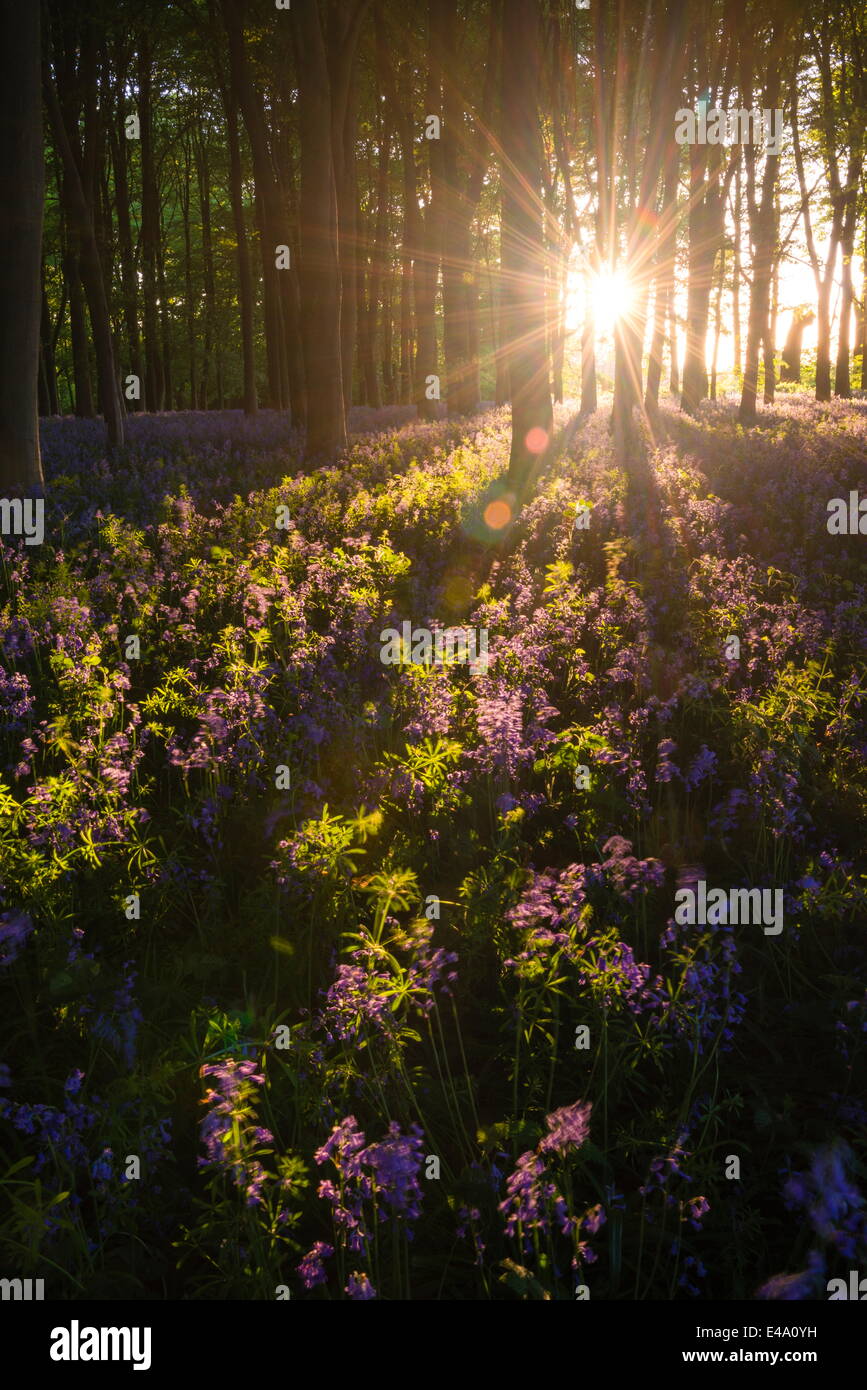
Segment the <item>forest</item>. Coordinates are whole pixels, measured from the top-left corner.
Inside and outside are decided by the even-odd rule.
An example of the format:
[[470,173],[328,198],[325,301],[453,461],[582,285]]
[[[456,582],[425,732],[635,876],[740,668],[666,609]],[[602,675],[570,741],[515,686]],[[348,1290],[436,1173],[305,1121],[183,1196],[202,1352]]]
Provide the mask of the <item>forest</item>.
[[867,1256],[867,10],[852,0],[158,0],[0,0],[0,1275],[62,1300],[776,1302],[858,1299]]

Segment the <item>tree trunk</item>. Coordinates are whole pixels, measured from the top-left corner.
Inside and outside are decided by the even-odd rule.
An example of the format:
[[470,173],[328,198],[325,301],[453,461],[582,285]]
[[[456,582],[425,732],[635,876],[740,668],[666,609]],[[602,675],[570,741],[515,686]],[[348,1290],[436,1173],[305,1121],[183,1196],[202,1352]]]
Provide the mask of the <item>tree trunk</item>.
[[[372,200],[368,199],[367,215],[359,205],[357,223],[359,242],[359,253],[356,259],[357,279],[356,284],[358,347],[358,362],[362,401],[368,406],[376,407],[382,404],[380,381],[375,352],[375,309],[373,303],[376,276],[374,262],[376,252],[375,237],[371,229],[373,222]],[[366,186],[372,190],[374,183],[371,143],[368,141],[366,165]]]
[[559,269],[554,325],[554,337],[552,357],[553,394],[555,403],[563,404],[564,388],[563,376],[565,352],[566,324],[566,302],[568,278],[569,254],[568,246],[562,246],[558,257]]
[[714,310],[714,335],[711,366],[709,395],[712,402],[717,400],[717,367],[719,347],[721,332],[721,309],[723,289],[725,281],[725,248],[723,248],[720,260],[720,266]]
[[413,323],[413,262],[419,250],[419,215],[411,97],[411,68],[405,63],[402,69],[402,98],[400,103],[395,102],[393,116],[399,134],[403,174],[404,215],[401,260],[401,316],[400,399],[403,404],[413,400],[414,382]]
[[[122,70],[118,74],[120,88],[115,105],[114,119],[108,124],[114,167],[115,208],[124,326],[128,348],[130,371],[139,378],[140,386],[145,383],[137,309],[137,286],[130,209],[128,142],[125,134],[121,79],[126,73],[126,63],[119,60],[118,67]],[[132,403],[132,409],[141,409],[141,400]]]
[[459,167],[459,157],[464,154],[464,104],[457,78],[457,0],[439,0],[440,44],[443,60],[443,102],[442,157],[444,204],[444,230],[442,275],[443,297],[443,342],[448,410],[451,415],[471,412],[478,405],[478,363],[472,363],[469,336],[469,289],[476,293],[470,227],[473,211]]
[[538,0],[504,0],[503,11],[501,172],[503,188],[502,260],[505,286],[505,323],[512,408],[512,434],[508,479],[520,502],[531,484],[534,467],[550,441],[553,425],[548,363],[545,348],[544,293],[545,265],[541,195],[543,149],[538,107],[541,69],[541,17]]
[[859,317],[860,327],[859,348],[861,359],[861,390],[867,390],[867,216],[865,216],[863,271],[861,308]]
[[742,168],[739,160],[735,176],[734,238],[732,307],[733,331],[734,377],[736,385],[741,376],[741,331],[740,294],[742,274],[741,245]]
[[813,311],[806,312],[797,308],[793,313],[792,319],[782,353],[780,381],[800,383],[801,370],[802,340],[805,327],[816,320]]
[[670,356],[669,389],[672,396],[677,397],[680,391],[679,350],[677,332],[678,328],[674,287],[672,287],[668,299],[667,311],[669,327],[669,350]]
[[307,388],[307,428],[306,457],[312,460],[332,458],[347,446],[341,351],[341,272],[338,241],[337,200],[333,153],[331,88],[324,39],[316,0],[301,0],[296,11],[298,54],[298,118],[301,149],[300,236],[301,272],[301,328]]
[[226,116],[230,165],[230,194],[236,239],[243,366],[243,407],[246,415],[251,416],[257,413],[257,401],[253,331],[253,290],[249,248],[243,199],[243,182],[237,112],[237,99],[234,91],[223,91]]
[[[432,377],[438,377],[436,313],[436,293],[442,242],[442,139],[425,139],[429,163],[429,193],[423,217],[421,251],[414,264],[414,294],[416,313],[417,348],[416,359],[416,398],[419,418],[434,419],[437,412],[435,400],[430,398],[429,384]],[[429,0],[425,118],[442,115],[442,59],[436,15],[437,0]]]
[[153,142],[151,89],[152,85],[152,67],[150,43],[145,29],[139,37],[138,67],[141,177],[141,254],[145,357],[144,405],[150,411],[162,411],[165,407],[166,383],[161,349],[158,309],[158,253],[160,232],[159,194],[156,179]]
[[[45,410],[40,404],[40,413],[55,415],[60,414],[58,401],[55,348],[56,334],[52,326],[45,284],[44,261],[42,271],[41,317],[41,363]],[[62,320],[64,309],[64,304],[62,299],[58,318]]]
[[680,147],[672,140],[669,147],[666,163],[655,280],[654,322],[645,395],[645,409],[650,413],[658,404],[665,337],[666,315],[674,288],[677,221],[677,193],[680,157]]
[[178,179],[184,247],[185,305],[189,387],[188,405],[190,410],[196,410],[198,402],[197,342],[196,327],[195,300],[193,287],[190,209],[191,197],[191,155],[188,137],[183,140],[184,163]]
[[710,301],[716,245],[710,222],[707,195],[703,201],[698,192],[701,185],[701,173],[696,176],[695,170],[702,158],[701,147],[690,146],[690,154],[693,166],[690,195],[686,341],[682,377],[681,410],[694,415],[700,401],[707,397],[708,383],[705,353]]
[[157,282],[159,302],[159,317],[165,408],[170,410],[174,399],[173,388],[173,379],[171,327],[165,273],[165,254],[161,235],[159,236],[157,248]]
[[[343,375],[344,410],[348,413],[352,403],[358,329],[358,306],[356,302],[359,215],[356,152],[358,120],[358,95],[355,81],[351,80],[346,105],[346,113],[334,153],[339,237],[338,247],[341,279],[341,333],[340,346]],[[375,303],[367,307],[375,314]]]
[[200,128],[197,135],[193,137],[196,156],[197,175],[202,231],[202,241],[204,272],[204,351],[202,377],[202,408],[208,410],[210,401],[210,375],[217,308],[210,207],[211,203],[210,178],[207,145],[207,136],[205,128]]
[[831,400],[831,378],[830,371],[831,349],[831,323],[830,304],[834,262],[837,248],[832,231],[832,235],[826,260],[824,274],[817,298],[817,338],[816,383],[815,399],[826,402]]
[[854,292],[852,276],[852,265],[858,208],[858,190],[861,180],[861,159],[857,158],[851,161],[844,200],[845,210],[841,235],[842,267],[842,280],[837,354],[835,368],[835,395],[845,398],[851,398],[850,361],[850,339],[852,310],[854,303]]
[[70,309],[70,331],[73,363],[74,409],[77,418],[93,418],[95,413],[91,386],[86,313],[80,270],[80,259],[75,248],[78,240],[70,228],[67,233],[68,249],[64,257],[64,276],[67,284]]
[[[779,259],[774,255],[771,279],[771,288],[768,330],[765,336],[763,358],[764,373],[763,400],[764,404],[772,404],[775,396],[775,351],[779,296]],[[776,235],[779,224],[779,209],[775,205],[775,228],[774,235],[776,243]]]
[[[386,125],[386,115],[380,108],[380,120],[376,138],[379,152],[376,180],[376,212],[374,236],[367,238],[370,249],[370,264],[367,286],[365,313],[365,394],[367,405],[377,407],[382,404],[377,367],[377,323],[380,304],[382,303],[383,343],[385,339],[384,272],[390,252],[388,241],[388,205],[391,134]],[[384,65],[384,56],[379,52],[382,41],[378,24],[378,58]]]
[[42,288],[41,267],[44,175],[40,73],[40,5],[23,3],[19,0],[2,0],[3,42],[0,57],[0,490],[6,498],[43,487],[39,440],[38,405],[39,347]]

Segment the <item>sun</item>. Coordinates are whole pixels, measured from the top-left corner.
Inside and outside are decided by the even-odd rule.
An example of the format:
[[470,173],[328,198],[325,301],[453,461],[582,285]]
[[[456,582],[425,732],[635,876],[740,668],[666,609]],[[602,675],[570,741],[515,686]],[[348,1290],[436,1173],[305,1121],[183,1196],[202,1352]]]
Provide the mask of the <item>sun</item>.
[[624,271],[607,266],[591,276],[589,285],[591,302],[597,333],[603,336],[608,336],[613,332],[615,325],[631,311],[634,297],[632,284]]
[[569,332],[579,331],[583,325],[587,300],[594,320],[596,336],[600,338],[610,337],[613,333],[615,325],[632,311],[634,304],[634,287],[629,275],[623,270],[606,265],[586,276],[580,269],[569,272],[567,287],[566,326]]

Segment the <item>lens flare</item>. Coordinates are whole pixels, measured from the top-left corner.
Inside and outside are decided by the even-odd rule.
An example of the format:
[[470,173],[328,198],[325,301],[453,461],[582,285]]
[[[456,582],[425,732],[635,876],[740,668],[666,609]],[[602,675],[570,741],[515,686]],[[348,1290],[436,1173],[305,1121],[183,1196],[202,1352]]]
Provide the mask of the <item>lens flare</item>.
[[540,427],[533,427],[527,434],[525,438],[525,445],[528,451],[534,454],[541,454],[546,448],[549,442],[549,437],[546,431]]
[[485,509],[483,515],[485,523],[491,530],[500,530],[507,526],[512,517],[512,510],[506,501],[499,499],[489,503]]

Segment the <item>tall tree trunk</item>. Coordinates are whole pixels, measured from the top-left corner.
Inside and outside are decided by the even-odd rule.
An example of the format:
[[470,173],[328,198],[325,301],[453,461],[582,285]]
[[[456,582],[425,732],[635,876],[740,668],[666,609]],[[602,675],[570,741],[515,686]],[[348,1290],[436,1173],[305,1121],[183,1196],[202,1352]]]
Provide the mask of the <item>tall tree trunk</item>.
[[257,414],[257,401],[253,328],[253,290],[249,248],[243,199],[243,181],[238,124],[237,98],[233,90],[223,90],[227,127],[230,167],[230,195],[236,240],[243,365],[243,407],[246,415],[251,416]]
[[299,281],[300,249],[297,232],[298,224],[297,192],[299,179],[296,164],[288,157],[285,164],[278,164],[277,171],[279,193],[286,226],[293,229],[286,242],[291,246],[291,268],[279,272],[280,297],[284,339],[284,371],[288,405],[291,411],[293,425],[297,428],[306,428],[306,391],[300,329],[300,298]]
[[860,385],[862,390],[867,390],[867,213],[865,213],[865,223],[862,261],[863,269],[862,292],[861,306],[859,318],[860,325],[859,348],[861,359],[861,380]]
[[686,344],[682,371],[681,408],[692,415],[708,393],[706,346],[716,258],[724,244],[725,206],[729,187],[739,165],[740,149],[736,148],[725,170],[725,155],[719,147],[692,144],[690,148],[690,198]]
[[386,401],[389,405],[394,403],[395,373],[393,351],[394,328],[393,311],[393,287],[394,283],[393,266],[389,255],[386,261],[383,283],[382,306],[382,349],[381,366],[382,382]]
[[[428,385],[430,378],[439,376],[438,367],[436,319],[436,292],[442,246],[442,213],[443,201],[442,158],[442,139],[425,139],[429,164],[429,194],[424,212],[421,251],[414,264],[414,294],[416,313],[417,348],[416,361],[416,398],[419,418],[434,419],[437,413],[435,401],[430,396]],[[436,12],[437,0],[428,0],[428,26],[426,96],[425,117],[442,116],[442,58]]]
[[541,17],[538,0],[503,0],[502,129],[501,139],[503,195],[502,262],[505,285],[505,310],[512,409],[512,434],[508,479],[519,500],[527,493],[535,465],[550,441],[553,425],[548,363],[545,348],[544,292],[545,268],[541,195],[543,149],[538,107],[541,71]]
[[341,287],[341,358],[343,373],[344,408],[348,412],[352,404],[353,388],[358,329],[358,307],[356,301],[358,243],[358,182],[356,164],[356,152],[358,117],[358,96],[356,83],[352,78],[347,98],[345,118],[334,153],[338,216]]
[[[771,288],[768,324],[768,331],[765,337],[763,356],[764,375],[763,400],[764,404],[772,404],[775,397],[775,352],[779,297],[779,260],[775,255],[771,276]],[[779,222],[779,207],[775,206],[775,241]]]
[[[122,96],[122,86],[119,82],[114,118],[109,123],[109,133],[114,167],[115,211],[124,326],[128,350],[130,371],[138,377],[140,385],[145,384],[137,306],[137,285],[130,210],[128,143],[125,135]],[[117,65],[125,76],[126,63],[119,60]],[[133,404],[133,409],[141,408],[141,399]]]
[[67,250],[64,256],[64,275],[68,290],[70,310],[70,332],[73,364],[74,410],[77,418],[93,418],[95,413],[91,385],[85,303],[80,271],[80,259],[76,249],[79,240],[70,227],[67,232]]
[[40,6],[13,0],[2,0],[3,42],[0,54],[0,489],[5,497],[28,492],[43,485],[38,426],[38,390],[41,301],[41,268],[44,177],[40,64]]
[[158,253],[160,233],[159,195],[157,186],[153,145],[152,106],[152,64],[150,43],[145,29],[140,36],[138,55],[138,73],[141,171],[142,184],[141,201],[141,253],[145,359],[144,401],[148,410],[160,411],[165,408],[165,377],[161,350],[158,308]]
[[[373,339],[370,329],[371,321],[369,294],[374,272],[369,259],[375,252],[374,239],[370,231],[372,213],[359,206],[357,216],[357,228],[359,243],[359,253],[356,258],[356,292],[358,341],[357,345],[361,398],[365,405],[374,406],[381,404],[379,380],[375,358]],[[374,182],[370,152],[370,142],[368,142],[365,180],[368,188],[372,188]]]
[[444,211],[444,230],[442,275],[443,297],[443,343],[448,407],[450,415],[466,413],[477,407],[478,395],[473,389],[473,366],[470,355],[467,294],[468,280],[475,286],[471,254],[470,225],[472,214],[458,160],[464,152],[464,105],[457,77],[457,0],[439,0],[437,9],[440,27],[439,42],[443,60],[443,111],[442,140]]
[[[43,261],[42,272],[41,316],[41,354],[42,372],[45,402],[45,410],[40,406],[41,413],[59,415],[57,387],[55,344],[57,335],[52,325],[45,283],[45,269]],[[65,305],[62,298],[58,316],[59,322],[63,317]]]
[[692,173],[690,195],[686,341],[682,375],[681,409],[692,415],[707,394],[706,342],[716,246],[708,204],[709,195],[699,196],[703,180],[703,150],[693,144],[690,148]]
[[559,273],[557,281],[557,294],[554,318],[554,336],[552,356],[553,394],[555,403],[562,404],[564,397],[564,384],[563,377],[565,353],[566,323],[566,301],[568,281],[569,253],[569,245],[563,244],[557,258]]
[[298,80],[298,118],[301,149],[300,236],[301,272],[301,328],[307,388],[307,429],[306,456],[310,459],[332,458],[347,446],[341,351],[341,272],[338,241],[337,198],[333,153],[331,88],[325,44],[316,0],[302,0],[297,8]]
[[726,262],[725,247],[721,255],[714,310],[714,335],[712,355],[710,383],[710,400],[717,401],[717,368],[721,330],[721,310],[723,290],[725,281],[725,268]]
[[191,153],[188,139],[184,139],[184,166],[179,178],[179,199],[181,207],[184,247],[185,301],[189,383],[189,410],[196,410],[198,403],[197,338],[196,329],[195,297],[193,287],[190,208],[191,200]]
[[[357,193],[355,177],[355,151],[358,121],[357,96],[354,80],[355,60],[361,25],[371,0],[356,0],[330,8],[327,26],[323,17],[318,30],[322,39],[331,115],[331,162],[336,212],[336,249],[340,276],[338,304],[339,347],[343,378],[341,393],[346,413],[351,405],[357,326],[355,298],[356,282],[355,264],[356,254],[355,220],[357,215]],[[299,38],[306,28],[302,25],[295,32],[297,65],[299,73],[307,56]],[[302,0],[306,4],[314,8],[313,0]]]
[[414,382],[413,323],[413,262],[419,250],[420,224],[417,191],[417,179],[413,133],[413,118],[411,98],[411,67],[405,63],[401,70],[401,101],[395,101],[392,115],[399,135],[403,174],[403,226],[401,260],[401,312],[400,401],[408,404],[413,398]]
[[680,392],[679,352],[677,331],[678,329],[674,288],[672,287],[668,297],[668,304],[667,308],[669,327],[669,353],[670,359],[669,368],[669,389],[671,394],[676,397]]
[[854,292],[852,276],[852,267],[858,208],[858,191],[861,180],[861,158],[854,158],[850,164],[844,200],[845,210],[841,234],[842,276],[838,346],[835,368],[835,395],[845,398],[851,397],[850,363],[850,340],[852,309],[854,304]]
[[677,194],[680,158],[680,148],[672,138],[669,144],[666,162],[655,276],[654,320],[645,396],[645,408],[649,413],[657,406],[661,379],[665,333],[666,315],[674,287],[677,222]]
[[735,178],[734,235],[732,304],[733,334],[734,376],[736,385],[741,377],[741,329],[740,296],[742,273],[741,246],[742,163],[738,161]]
[[202,242],[204,273],[204,353],[202,379],[202,408],[208,410],[210,398],[210,373],[213,349],[214,329],[217,314],[216,291],[211,223],[211,195],[206,129],[201,127],[194,139],[202,232]]
[[[171,409],[174,398],[171,326],[165,271],[165,249],[160,235],[157,250],[157,282],[159,301],[159,317],[165,408]],[[178,405],[180,409],[180,395],[178,391]]]
[[[376,212],[374,236],[370,243],[370,260],[365,309],[365,339],[366,401],[369,406],[380,406],[382,401],[376,365],[378,336],[377,327],[380,305],[382,302],[382,341],[385,342],[385,308],[383,300],[384,292],[385,270],[390,251],[388,240],[388,214],[389,168],[391,149],[391,133],[387,126],[387,113],[383,112],[381,103],[376,138],[379,152],[376,179]],[[384,65],[384,54],[380,53],[382,45],[380,25],[377,29],[378,41],[377,45],[378,59]]]
[[831,400],[831,376],[830,372],[831,350],[831,319],[830,306],[834,264],[836,257],[837,243],[832,232],[825,264],[825,270],[817,297],[817,343],[815,399],[826,402]]

